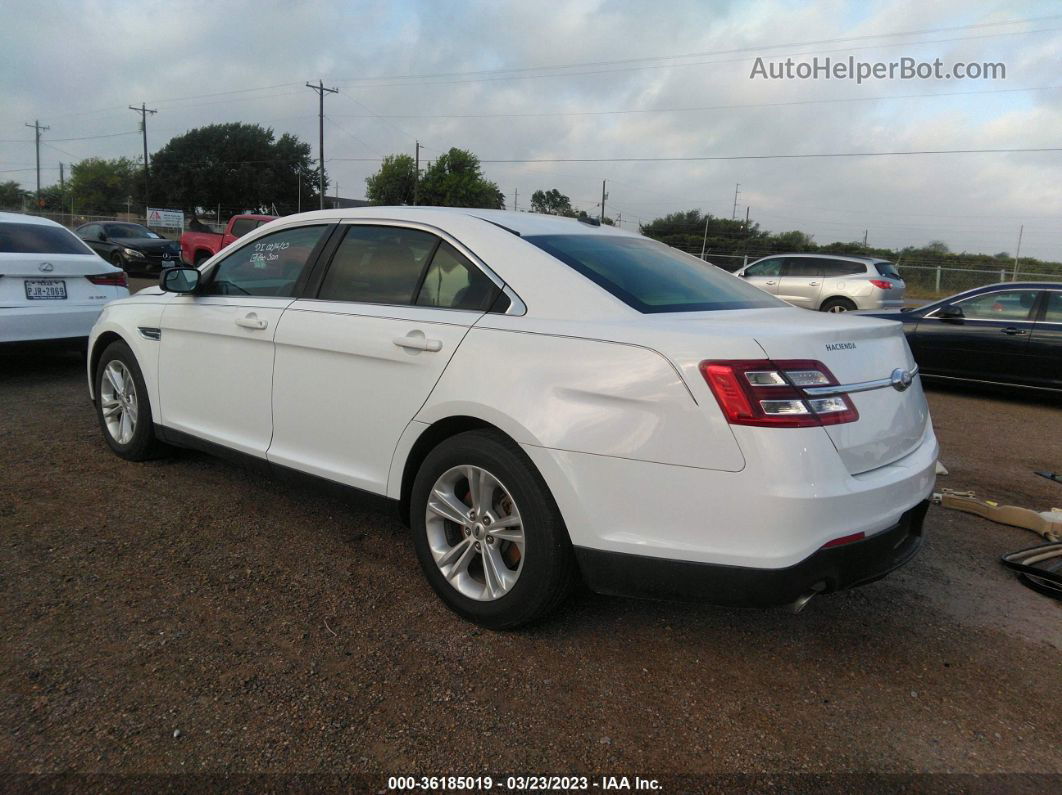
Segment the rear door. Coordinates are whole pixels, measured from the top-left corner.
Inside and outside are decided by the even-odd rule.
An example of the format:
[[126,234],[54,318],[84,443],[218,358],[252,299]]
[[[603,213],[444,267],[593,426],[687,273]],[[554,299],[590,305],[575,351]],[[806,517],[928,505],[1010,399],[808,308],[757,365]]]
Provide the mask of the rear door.
[[778,297],[795,306],[810,309],[818,309],[824,273],[822,260],[812,257],[787,257],[785,259],[777,292]]
[[768,293],[777,294],[784,258],[774,257],[759,261],[747,267],[744,272],[742,277],[751,284]]
[[1042,306],[1030,336],[1026,360],[1028,368],[1025,374],[1024,383],[1056,389],[1062,389],[1062,289],[1054,289],[1043,292]]
[[372,224],[348,224],[327,266],[314,276],[308,296],[295,301],[285,310],[277,333],[273,393],[274,432],[268,460],[376,493],[384,493],[392,456],[402,432],[426,400],[464,336],[495,298],[499,288],[463,251],[424,228],[376,222]]
[[161,319],[159,367],[160,421],[166,427],[252,455],[264,458],[272,435],[271,399],[274,353],[273,339],[283,310],[291,303],[308,274],[308,267],[322,246],[329,224],[292,226],[252,240],[226,255],[205,275],[202,293],[175,296],[168,302]]
[[917,348],[919,360],[930,373],[976,380],[1016,383],[1029,368],[1029,340],[1034,327],[1033,314],[1039,290],[1027,289],[995,290],[944,305],[957,307],[963,311],[962,318],[940,318],[935,311],[919,321],[917,329]]

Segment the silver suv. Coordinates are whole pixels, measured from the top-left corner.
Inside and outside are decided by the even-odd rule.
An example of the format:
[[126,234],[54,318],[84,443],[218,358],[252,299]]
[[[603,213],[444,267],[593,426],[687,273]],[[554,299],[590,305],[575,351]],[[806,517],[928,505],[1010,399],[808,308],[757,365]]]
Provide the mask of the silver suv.
[[737,271],[735,275],[745,279],[750,283],[798,307],[831,312],[843,312],[858,309],[885,309],[902,307],[905,285],[895,265],[886,260],[850,255],[800,254],[780,254],[762,258]]

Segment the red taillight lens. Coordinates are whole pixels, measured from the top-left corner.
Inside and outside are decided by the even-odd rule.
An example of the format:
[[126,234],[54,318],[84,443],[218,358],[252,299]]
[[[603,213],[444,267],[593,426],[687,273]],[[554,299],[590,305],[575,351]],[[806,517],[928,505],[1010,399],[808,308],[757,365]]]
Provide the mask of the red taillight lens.
[[894,285],[889,281],[881,279],[870,279],[869,282],[876,287],[885,290],[892,289]]
[[715,396],[729,423],[761,427],[784,427],[795,428],[846,423],[858,420],[858,412],[848,396],[843,394],[817,397],[806,394],[803,387],[838,386],[838,381],[823,363],[810,360],[729,360],[725,361],[705,361],[700,364],[701,373]]
[[864,532],[858,532],[856,533],[833,539],[822,546],[821,549],[825,549],[837,547],[864,540],[866,536]]
[[127,277],[124,271],[119,272],[87,276],[86,277],[92,284],[124,287],[127,287]]

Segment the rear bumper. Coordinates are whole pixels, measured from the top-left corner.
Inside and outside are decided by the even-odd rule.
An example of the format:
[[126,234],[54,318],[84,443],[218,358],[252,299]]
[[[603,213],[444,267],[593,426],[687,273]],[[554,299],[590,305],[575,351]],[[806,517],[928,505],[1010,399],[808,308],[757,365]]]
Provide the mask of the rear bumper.
[[591,589],[598,593],[651,598],[707,601],[714,604],[745,607],[767,607],[788,604],[813,591],[825,593],[855,587],[881,578],[910,560],[921,546],[923,522],[929,503],[924,501],[904,513],[895,525],[860,541],[836,547],[821,549],[796,564],[783,568],[768,569],[676,560],[576,547],[575,553],[585,581]]
[[87,338],[103,307],[103,303],[84,306],[67,304],[62,306],[41,306],[13,307],[0,309],[0,343],[58,340],[74,338]]

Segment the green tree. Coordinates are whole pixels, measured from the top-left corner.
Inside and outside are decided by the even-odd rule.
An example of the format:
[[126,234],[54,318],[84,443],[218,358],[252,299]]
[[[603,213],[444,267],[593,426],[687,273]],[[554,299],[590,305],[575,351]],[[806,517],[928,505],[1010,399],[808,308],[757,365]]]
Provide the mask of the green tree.
[[699,254],[703,246],[706,251],[716,253],[742,252],[746,245],[763,245],[766,236],[754,222],[747,230],[745,222],[715,217],[695,209],[670,214],[641,226],[641,233],[667,244],[691,253]]
[[570,197],[561,193],[558,189],[554,188],[547,191],[538,190],[533,193],[531,199],[531,208],[533,212],[558,215],[572,216],[576,215],[571,206]]
[[415,160],[407,154],[387,155],[376,174],[366,178],[366,198],[373,203],[380,205],[408,205],[413,203],[417,177]]
[[437,159],[425,173],[421,181],[420,192],[420,203],[426,205],[457,207],[472,207],[496,209],[505,209],[504,196],[495,183],[488,180],[483,176],[478,158],[470,152],[456,148],[452,148]]
[[67,188],[68,202],[72,202],[75,211],[81,214],[96,215],[110,215],[126,209],[128,200],[132,197],[134,204],[139,204],[142,193],[142,166],[130,159],[124,157],[111,160],[91,158],[73,164]]
[[198,128],[172,139],[151,158],[151,204],[175,207],[190,212],[219,205],[226,211],[250,210],[264,212],[276,206],[279,212],[294,212],[301,202],[304,208],[313,207],[318,199],[318,181],[308,144],[287,133],[276,139],[272,129],[255,124],[225,123]]
[[29,192],[21,188],[18,182],[12,180],[10,181],[0,182],[0,208],[11,209],[21,209],[23,198],[28,196]]

